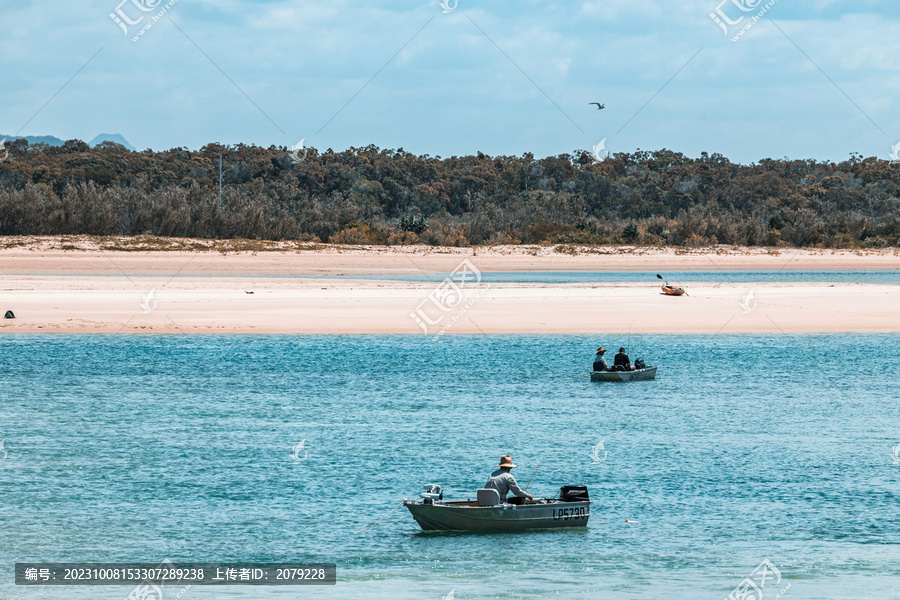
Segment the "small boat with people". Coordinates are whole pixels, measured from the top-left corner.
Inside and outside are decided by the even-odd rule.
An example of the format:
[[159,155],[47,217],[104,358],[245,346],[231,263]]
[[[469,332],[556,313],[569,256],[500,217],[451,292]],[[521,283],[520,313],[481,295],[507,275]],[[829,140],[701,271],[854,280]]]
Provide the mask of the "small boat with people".
[[444,501],[440,485],[427,484],[420,500],[403,502],[423,531],[461,531],[508,532],[535,529],[547,529],[585,527],[590,516],[590,502],[586,486],[562,486],[558,498],[535,498],[521,502],[503,502],[496,489],[478,489],[476,500],[454,501]]
[[[425,484],[425,493],[420,493],[420,499],[411,502],[404,499],[403,503],[416,521],[424,531],[510,532],[537,529],[554,529],[586,526],[590,515],[590,502],[586,486],[562,486],[558,496],[553,498],[537,498],[526,492],[543,460],[538,465],[524,490],[519,487],[510,470],[516,467],[510,455],[504,455],[482,489],[477,490],[476,500],[454,501],[444,501],[441,486],[436,484]],[[507,499],[509,493],[514,495]]]
[[608,366],[604,357],[606,350],[601,346],[595,355],[591,375],[591,382],[617,382],[654,380],[656,375],[657,366],[647,365],[643,359],[638,359],[632,364],[623,346],[615,357],[613,367]]

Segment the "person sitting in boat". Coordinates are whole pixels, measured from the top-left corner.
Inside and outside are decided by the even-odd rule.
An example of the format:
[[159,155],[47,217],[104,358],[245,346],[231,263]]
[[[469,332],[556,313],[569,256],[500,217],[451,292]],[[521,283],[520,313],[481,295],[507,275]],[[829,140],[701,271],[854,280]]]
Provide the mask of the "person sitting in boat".
[[634,369],[627,354],[625,352],[625,348],[620,348],[619,353],[615,355],[614,362],[614,368],[617,370],[624,370],[629,371]]
[[608,366],[603,356],[607,350],[601,347],[597,350],[597,353],[594,358],[593,367],[593,371],[597,372],[600,371],[608,371]]
[[520,489],[514,477],[510,472],[512,468],[516,467],[510,455],[503,455],[498,465],[499,469],[491,474],[484,488],[496,489],[500,496],[501,502],[506,502],[507,495],[510,491],[518,498],[525,498],[532,500],[533,496]]

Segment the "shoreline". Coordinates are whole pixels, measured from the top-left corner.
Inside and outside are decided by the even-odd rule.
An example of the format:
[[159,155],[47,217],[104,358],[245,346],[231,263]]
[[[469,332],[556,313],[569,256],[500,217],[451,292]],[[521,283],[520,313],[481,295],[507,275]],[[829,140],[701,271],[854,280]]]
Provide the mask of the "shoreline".
[[807,250],[776,253],[758,249],[677,251],[671,249],[619,248],[583,254],[559,253],[555,247],[439,248],[405,247],[360,248],[334,247],[288,251],[244,252],[69,250],[49,248],[41,244],[0,248],[0,314],[13,309],[17,319],[0,319],[0,333],[101,333],[426,334],[569,334],[846,333],[900,332],[900,285],[887,284],[774,282],[749,284],[699,282],[687,284],[688,296],[670,298],[660,293],[658,282],[500,283],[468,283],[458,297],[441,295],[451,289],[443,282],[352,278],[368,276],[450,273],[463,262],[483,272],[733,271],[900,271],[900,255],[896,251],[864,252]]
[[[334,276],[450,273],[465,259],[484,272],[528,272],[727,271],[767,271],[900,270],[900,250],[890,249],[875,251],[724,247],[689,249],[636,247],[520,246],[470,247],[390,246],[349,246],[305,244],[289,249],[223,251],[219,250],[147,249],[102,249],[97,241],[89,239],[60,241],[54,237],[6,242],[0,249],[0,277],[63,274],[102,275],[106,274],[191,276],[227,276],[231,275],[328,277]],[[193,240],[182,240],[180,246],[193,244]],[[116,241],[108,243],[115,248],[121,248],[121,244]]]

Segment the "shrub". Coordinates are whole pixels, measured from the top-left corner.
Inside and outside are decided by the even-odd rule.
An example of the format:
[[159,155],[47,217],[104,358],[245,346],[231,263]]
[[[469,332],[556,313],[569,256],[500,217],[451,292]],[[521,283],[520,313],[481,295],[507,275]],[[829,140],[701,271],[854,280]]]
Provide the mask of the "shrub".
[[416,233],[409,231],[402,231],[398,232],[391,232],[388,237],[387,242],[388,245],[413,245],[419,243],[419,238]]
[[633,223],[629,223],[623,228],[622,235],[624,240],[629,243],[633,243],[637,241],[639,236],[639,231],[637,226]]
[[421,235],[428,227],[428,222],[424,217],[417,215],[408,215],[401,218],[398,223],[399,230],[400,229],[407,232],[411,232],[417,235]]
[[368,245],[383,244],[386,240],[384,236],[367,224],[365,224],[355,227],[346,228],[329,238],[330,243],[354,245]]

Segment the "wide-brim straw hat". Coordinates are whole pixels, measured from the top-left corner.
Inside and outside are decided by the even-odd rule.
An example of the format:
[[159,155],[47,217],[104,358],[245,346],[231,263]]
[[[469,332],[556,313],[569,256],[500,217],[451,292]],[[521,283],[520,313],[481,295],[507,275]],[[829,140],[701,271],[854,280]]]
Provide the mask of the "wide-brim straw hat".
[[500,463],[495,466],[502,467],[515,468],[516,466],[512,461],[511,455],[505,455],[501,457]]

